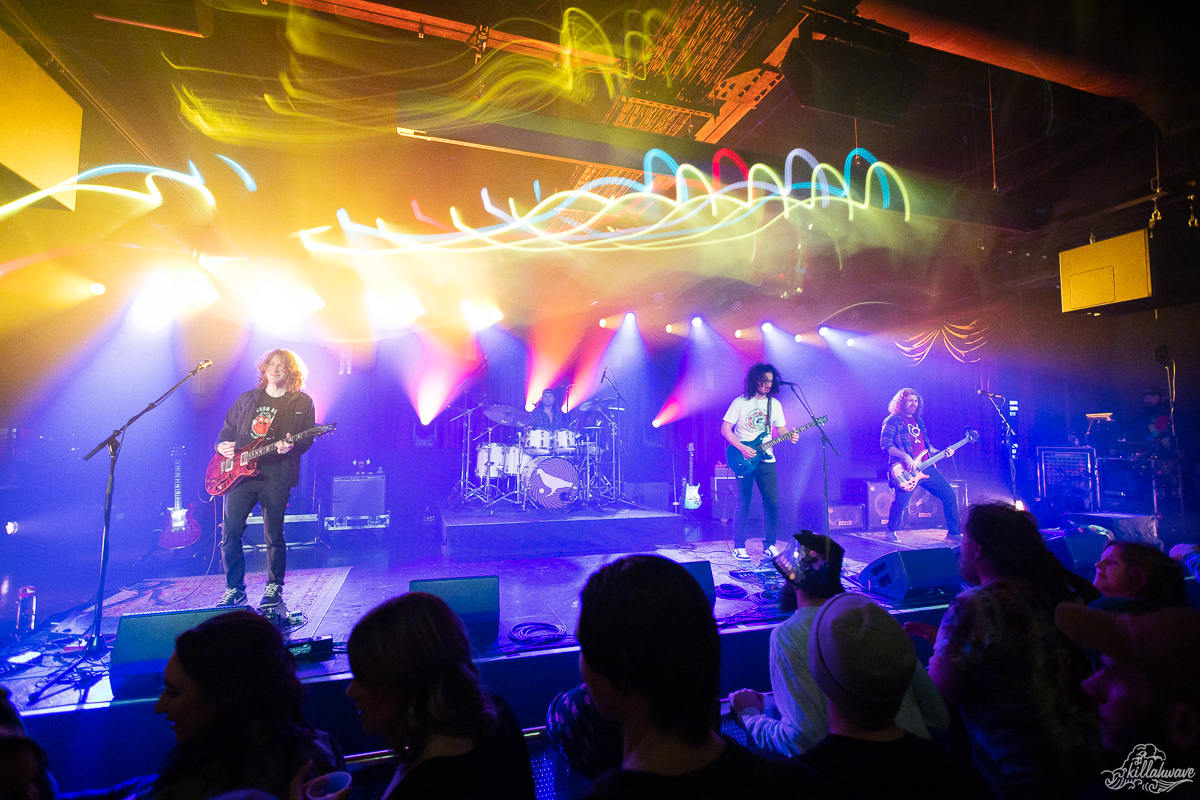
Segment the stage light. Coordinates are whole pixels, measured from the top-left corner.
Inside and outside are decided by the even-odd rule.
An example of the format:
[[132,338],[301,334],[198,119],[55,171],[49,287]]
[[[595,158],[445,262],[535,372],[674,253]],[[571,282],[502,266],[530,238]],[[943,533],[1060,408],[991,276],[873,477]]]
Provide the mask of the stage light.
[[607,320],[603,318],[599,321],[599,325],[602,329],[607,327]]
[[1022,500],[1016,500],[1015,504],[1015,508],[1019,511],[1026,511],[1026,506]]
[[702,325],[702,321],[701,317],[697,316],[692,319],[691,324],[695,327],[699,327]]
[[803,341],[802,335],[800,334],[796,334],[794,338],[795,342],[799,343]]
[[19,528],[17,521],[8,521],[5,525],[5,530],[8,535],[13,535],[17,533]]
[[167,277],[162,274],[156,274],[149,283],[137,296],[130,307],[130,320],[135,327],[147,333],[159,332],[165,329],[175,317],[177,305]]
[[97,282],[93,282],[90,287],[90,290],[93,295],[98,296],[102,295],[106,292],[106,288],[104,284]]
[[486,329],[497,323],[503,319],[503,313],[496,307],[482,308],[476,306],[470,299],[464,299],[460,305],[462,311],[468,327],[473,332],[478,332]]
[[633,312],[626,312],[624,317],[624,321],[630,323],[635,323],[635,316]]
[[826,337],[829,333],[829,328],[825,326],[821,326],[818,331],[818,334],[822,337]]
[[760,327],[764,333],[768,331],[774,326],[769,322],[763,322]]
[[665,332],[670,333],[672,332],[672,325],[668,323],[665,327]]
[[853,347],[855,342],[854,338],[848,338],[846,341],[847,346],[852,347]]
[[742,333],[741,329],[737,329],[736,331],[735,329],[735,338],[739,338],[738,339],[742,338]]

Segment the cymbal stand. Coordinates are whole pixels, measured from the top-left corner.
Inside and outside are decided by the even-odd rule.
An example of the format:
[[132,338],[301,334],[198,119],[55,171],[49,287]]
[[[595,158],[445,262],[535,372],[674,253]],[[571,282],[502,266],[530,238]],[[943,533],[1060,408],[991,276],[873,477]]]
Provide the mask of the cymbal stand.
[[460,480],[455,490],[454,497],[460,505],[475,502],[486,503],[486,487],[478,486],[472,481],[471,462],[471,456],[473,441],[473,414],[482,407],[484,403],[480,403],[466,409],[458,414],[454,419],[463,419],[462,449],[460,471]]

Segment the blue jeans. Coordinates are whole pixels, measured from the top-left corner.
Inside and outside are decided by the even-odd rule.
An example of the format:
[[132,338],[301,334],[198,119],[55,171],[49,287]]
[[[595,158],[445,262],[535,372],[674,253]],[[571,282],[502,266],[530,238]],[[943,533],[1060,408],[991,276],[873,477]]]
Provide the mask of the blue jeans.
[[734,520],[734,547],[744,548],[746,544],[746,529],[750,506],[753,495],[753,488],[756,483],[762,500],[765,527],[764,546],[774,545],[776,541],[776,528],[778,513],[778,495],[776,463],[765,461],[759,464],[751,474],[737,479],[739,498]]
[[[936,467],[928,467],[924,471],[929,477],[918,484],[942,502],[949,536],[960,536],[959,511],[957,497],[950,483]],[[894,486],[894,499],[890,508],[887,530],[893,532],[901,527],[904,513],[910,502],[914,492],[902,490]]]
[[264,523],[264,537],[267,548],[268,582],[283,584],[286,565],[286,545],[284,537],[285,514],[290,496],[290,487],[269,478],[249,478],[243,480],[226,495],[221,549],[226,575],[226,588],[245,590],[245,559],[242,544],[247,518],[256,504],[261,506]]

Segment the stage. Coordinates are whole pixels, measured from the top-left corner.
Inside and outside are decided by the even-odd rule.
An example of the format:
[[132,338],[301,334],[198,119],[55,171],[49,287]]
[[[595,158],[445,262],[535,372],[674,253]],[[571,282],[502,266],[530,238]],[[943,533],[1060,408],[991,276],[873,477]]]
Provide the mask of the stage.
[[[769,562],[761,559],[761,539],[750,539],[751,562],[732,557],[728,525],[716,520],[628,509],[601,516],[593,513],[550,519],[552,525],[578,525],[581,531],[608,525],[589,541],[592,552],[531,557],[491,551],[470,542],[468,537],[488,535],[517,552],[545,534],[533,522],[510,515],[446,514],[446,547],[430,548],[416,532],[374,531],[295,549],[284,597],[292,610],[306,615],[289,633],[293,640],[330,637],[334,651],[325,657],[299,657],[299,673],[308,690],[307,715],[311,723],[334,734],[348,754],[382,749],[382,742],[364,737],[344,691],[351,675],[343,646],[356,620],[382,600],[409,590],[410,581],[419,580],[493,579],[498,588],[495,639],[475,643],[484,680],[513,706],[523,727],[540,727],[550,699],[578,683],[578,651],[572,636],[578,610],[578,594],[588,576],[603,564],[630,552],[656,553],[683,563],[694,562],[702,581],[710,573],[715,590],[714,613],[722,631],[722,692],[747,686],[769,689],[766,656],[770,629],[784,617],[778,610],[779,579]],[[33,734],[47,749],[64,792],[105,785],[155,768],[172,743],[169,726],[153,715],[154,696],[113,698],[107,660],[89,664],[67,686],[52,688],[31,705],[29,698],[72,653],[61,649],[92,614],[90,603],[61,614],[12,651],[41,653],[23,667],[6,663],[3,679]],[[178,612],[212,606],[224,583],[216,570],[206,575],[164,575],[113,588],[105,607],[104,632],[112,637],[124,612],[131,620],[147,612]],[[855,578],[869,563],[890,553],[945,548],[944,530],[902,531],[900,544],[884,542],[882,531],[836,532],[833,536],[847,549],[843,574],[848,589],[856,589]],[[945,602],[894,602],[883,596],[876,599],[905,617],[937,623]],[[248,554],[250,600],[255,602],[264,582],[260,554]],[[637,545],[596,552],[604,543],[622,542],[623,532],[636,525]],[[113,731],[137,731],[137,746]],[[485,516],[500,517],[489,528]]]

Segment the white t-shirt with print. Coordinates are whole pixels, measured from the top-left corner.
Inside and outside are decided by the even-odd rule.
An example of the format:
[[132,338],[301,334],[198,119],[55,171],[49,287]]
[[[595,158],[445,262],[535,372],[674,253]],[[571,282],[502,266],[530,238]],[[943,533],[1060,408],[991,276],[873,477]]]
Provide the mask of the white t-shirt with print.
[[[733,400],[722,421],[733,424],[734,435],[740,441],[749,441],[764,431],[770,431],[766,424],[766,416],[767,398],[752,398],[748,399],[740,395]],[[771,423],[774,428],[781,429],[787,427],[781,404],[777,398],[771,398]],[[765,461],[774,461],[772,450],[767,449],[768,457]]]

